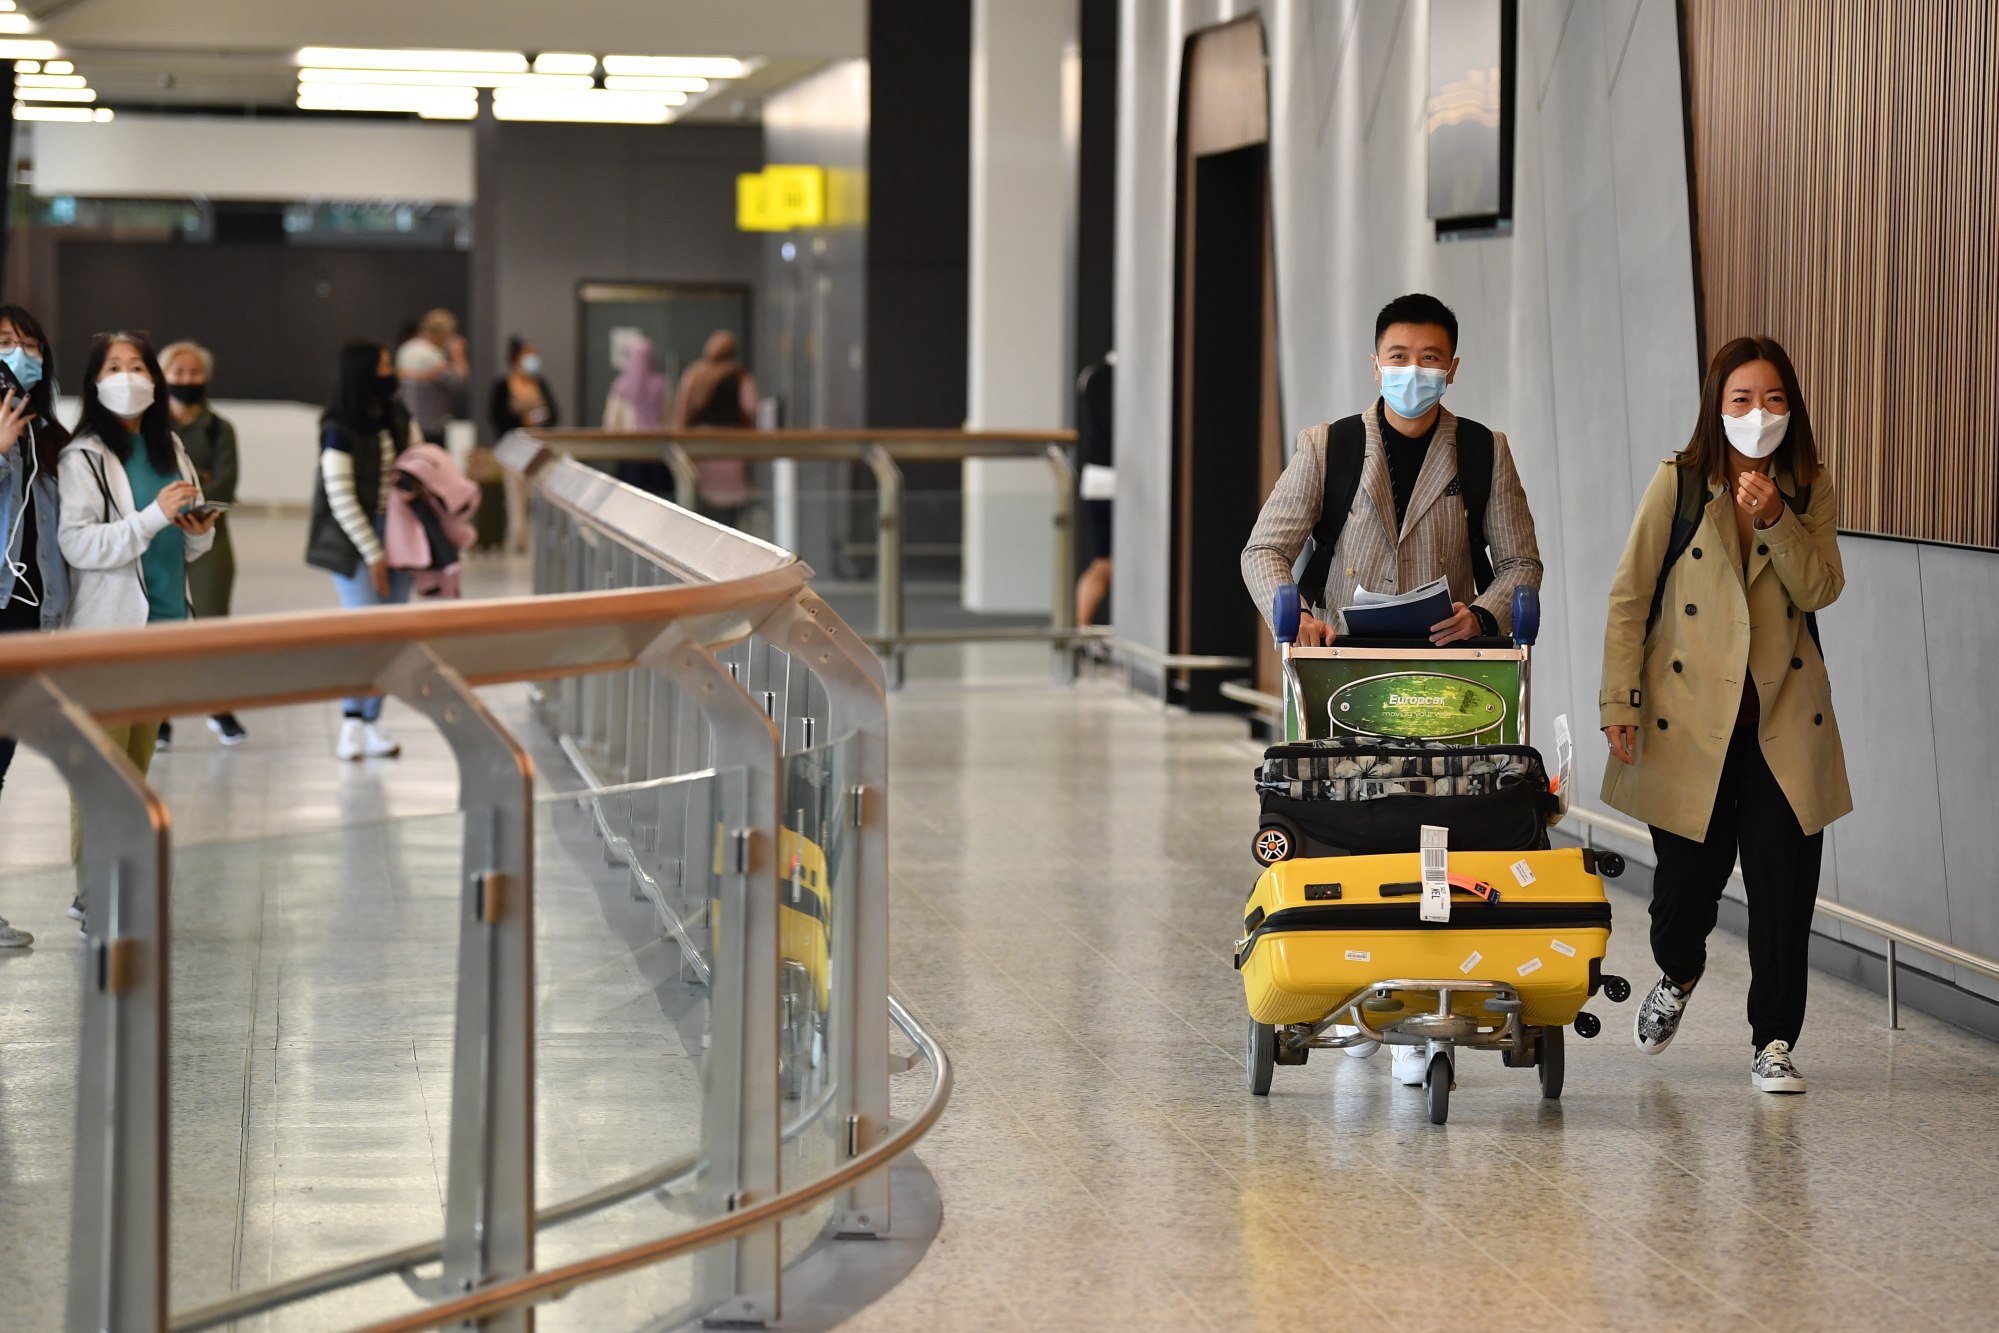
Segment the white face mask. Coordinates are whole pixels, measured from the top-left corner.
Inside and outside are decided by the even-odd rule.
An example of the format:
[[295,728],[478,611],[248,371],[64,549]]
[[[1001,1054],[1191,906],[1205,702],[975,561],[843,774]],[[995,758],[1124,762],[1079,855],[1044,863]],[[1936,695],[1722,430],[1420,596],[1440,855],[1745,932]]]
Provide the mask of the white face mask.
[[1722,424],[1729,444],[1738,452],[1752,459],[1763,459],[1772,455],[1787,436],[1789,414],[1778,415],[1756,408],[1741,416],[1722,415]]
[[155,401],[155,389],[149,374],[127,372],[109,375],[97,383],[98,396],[106,408],[120,418],[129,419],[141,416]]

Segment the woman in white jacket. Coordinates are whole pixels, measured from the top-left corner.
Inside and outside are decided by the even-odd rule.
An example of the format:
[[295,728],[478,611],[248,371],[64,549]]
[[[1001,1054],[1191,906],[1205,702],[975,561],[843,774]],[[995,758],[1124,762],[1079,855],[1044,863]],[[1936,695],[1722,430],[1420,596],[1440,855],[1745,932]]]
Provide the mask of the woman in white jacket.
[[[141,336],[119,332],[96,337],[86,362],[80,418],[73,437],[58,459],[60,549],[73,574],[67,624],[70,629],[130,628],[188,618],[186,565],[210,549],[217,512],[198,513],[202,498],[194,467],[170,428],[163,375],[154,351]],[[106,728],[143,775],[150,767],[160,724],[151,722]],[[72,802],[72,855],[81,856],[81,819]],[[81,920],[81,901],[71,911]]]

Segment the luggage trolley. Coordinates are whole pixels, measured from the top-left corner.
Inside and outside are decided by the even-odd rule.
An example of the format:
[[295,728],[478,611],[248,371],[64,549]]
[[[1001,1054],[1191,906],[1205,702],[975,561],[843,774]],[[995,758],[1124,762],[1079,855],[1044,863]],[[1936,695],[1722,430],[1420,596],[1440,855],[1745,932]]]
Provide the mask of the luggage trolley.
[[[1550,847],[1546,830],[1564,810],[1568,792],[1553,790],[1540,754],[1527,743],[1532,649],[1540,618],[1536,589],[1518,589],[1513,600],[1513,637],[1475,639],[1441,649],[1399,641],[1344,639],[1324,649],[1295,646],[1301,602],[1295,585],[1280,587],[1273,617],[1283,656],[1284,741],[1269,748],[1256,777],[1263,804],[1251,851],[1262,870],[1248,900],[1235,958],[1248,1002],[1247,1070],[1251,1094],[1267,1095],[1276,1065],[1304,1065],[1311,1051],[1377,1043],[1425,1048],[1427,1108],[1433,1124],[1446,1122],[1459,1050],[1497,1050],[1507,1067],[1536,1067],[1544,1098],[1558,1099],[1564,1082],[1564,1029],[1594,1038],[1602,1023],[1582,1007],[1599,990],[1613,1003],[1629,999],[1629,982],[1601,971],[1611,925],[1602,880],[1624,869],[1616,853]],[[1448,830],[1449,921],[1422,920],[1422,829],[1427,825]]]

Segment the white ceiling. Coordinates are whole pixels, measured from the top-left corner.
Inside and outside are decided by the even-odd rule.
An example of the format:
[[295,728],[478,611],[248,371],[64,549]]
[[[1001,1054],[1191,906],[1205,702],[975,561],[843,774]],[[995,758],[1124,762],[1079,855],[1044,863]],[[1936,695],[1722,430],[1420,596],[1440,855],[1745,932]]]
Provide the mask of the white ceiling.
[[865,55],[867,0],[179,0],[21,0],[20,9],[38,18],[41,37],[60,44],[106,103],[140,109],[156,105],[165,111],[195,105],[292,106],[296,85],[292,54],[303,46],[445,48],[669,55],[721,55],[762,58],[764,67],[689,112],[688,121],[754,117],[763,98],[833,60]]

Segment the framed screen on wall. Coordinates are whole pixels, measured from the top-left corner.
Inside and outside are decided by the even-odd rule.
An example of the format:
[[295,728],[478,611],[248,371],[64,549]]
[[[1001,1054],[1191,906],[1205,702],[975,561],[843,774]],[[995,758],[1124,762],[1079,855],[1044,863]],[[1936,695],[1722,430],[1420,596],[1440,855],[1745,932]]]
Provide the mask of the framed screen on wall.
[[1509,226],[1512,200],[1513,72],[1516,24],[1514,0],[1429,0],[1428,83],[1425,113],[1428,216],[1435,222],[1439,233],[1502,230]]

